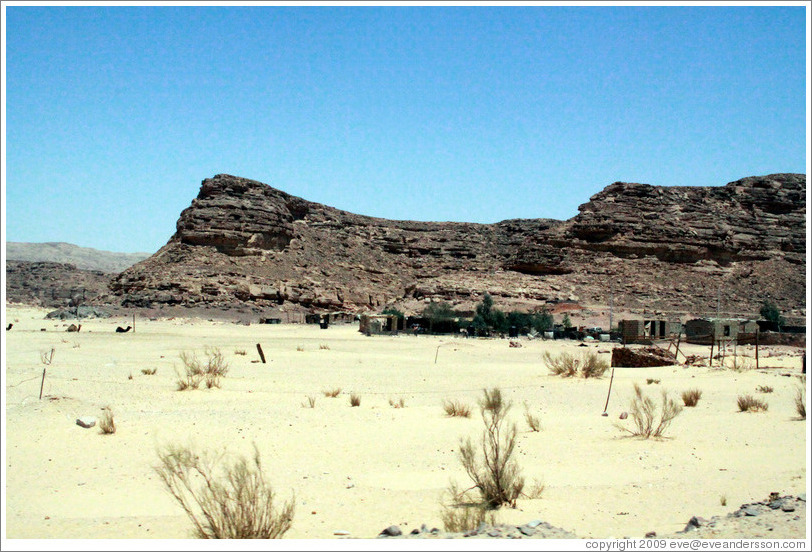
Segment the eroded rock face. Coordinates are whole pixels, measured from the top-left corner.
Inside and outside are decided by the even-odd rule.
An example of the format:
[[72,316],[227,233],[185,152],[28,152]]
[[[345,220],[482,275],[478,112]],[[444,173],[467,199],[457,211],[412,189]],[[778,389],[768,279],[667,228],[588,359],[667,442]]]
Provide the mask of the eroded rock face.
[[194,306],[243,304],[264,308],[284,305],[319,310],[343,309],[361,311],[391,305],[416,310],[427,300],[448,300],[463,308],[475,304],[487,290],[503,309],[540,307],[543,303],[570,300],[607,304],[611,292],[615,306],[700,310],[713,310],[721,293],[729,310],[755,311],[767,296],[786,310],[804,309],[805,225],[805,175],[777,174],[747,178],[718,187],[664,187],[618,182],[610,185],[579,208],[579,214],[566,222],[546,219],[510,220],[494,224],[438,223],[387,220],[354,214],[298,198],[256,181],[223,174],[203,181],[198,197],[180,214],[175,235],[158,253],[120,274],[110,287],[125,305],[152,306],[159,304]]

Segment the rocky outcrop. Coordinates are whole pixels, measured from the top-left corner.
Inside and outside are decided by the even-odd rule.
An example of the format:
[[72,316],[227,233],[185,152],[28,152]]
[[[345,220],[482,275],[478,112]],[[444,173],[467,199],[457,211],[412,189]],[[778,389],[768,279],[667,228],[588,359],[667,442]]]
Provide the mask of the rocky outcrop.
[[8,301],[47,307],[77,306],[94,300],[99,296],[108,294],[111,276],[100,271],[82,270],[71,264],[64,263],[13,261],[8,260],[6,264],[6,296]]
[[616,182],[594,196],[568,221],[541,219],[504,221],[496,224],[440,223],[386,220],[354,214],[295,197],[261,183],[225,174],[203,181],[198,197],[181,213],[174,236],[159,252],[115,277],[110,289],[123,305],[244,306],[257,309],[368,310],[390,305],[417,311],[428,300],[447,300],[464,309],[473,306],[487,290],[502,308],[530,308],[561,301],[607,304],[611,294],[615,306],[633,308],[644,305],[654,309],[713,310],[721,299],[729,310],[756,311],[767,296],[787,312],[804,310],[805,222],[805,175],[777,174],[747,178],[718,187],[666,187]]

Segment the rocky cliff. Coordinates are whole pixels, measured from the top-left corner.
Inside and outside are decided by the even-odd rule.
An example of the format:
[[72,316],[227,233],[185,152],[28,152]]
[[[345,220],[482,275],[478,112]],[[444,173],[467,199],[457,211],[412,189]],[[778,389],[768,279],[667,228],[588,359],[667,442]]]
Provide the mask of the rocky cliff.
[[715,310],[720,302],[726,311],[755,312],[767,297],[788,313],[805,313],[805,174],[777,174],[746,178],[718,187],[667,187],[615,182],[579,207],[579,214],[565,222],[546,219],[510,220],[494,224],[442,223],[386,220],[354,214],[295,197],[258,182],[223,174],[203,181],[198,197],[181,213],[174,236],[156,254],[119,274],[111,284],[112,297],[126,306],[240,306],[254,310],[378,310],[387,304],[414,311],[431,299],[451,301],[461,308],[470,308],[488,291],[502,309],[531,308],[564,301],[632,308],[646,308],[700,313]]

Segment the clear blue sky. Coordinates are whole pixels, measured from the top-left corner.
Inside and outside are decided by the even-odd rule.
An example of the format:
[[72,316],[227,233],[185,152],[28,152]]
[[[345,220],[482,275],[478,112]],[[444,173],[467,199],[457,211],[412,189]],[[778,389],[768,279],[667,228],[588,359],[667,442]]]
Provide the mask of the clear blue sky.
[[319,7],[15,6],[6,4],[5,235],[6,241],[61,241],[112,251],[156,251],[172,236],[179,213],[192,202],[203,179],[223,172],[261,181],[295,195],[361,214],[395,219],[494,222],[510,218],[571,218],[579,206],[614,180],[660,185],[720,185],[747,176],[783,172],[807,173],[806,50],[807,8],[802,6],[619,6]]

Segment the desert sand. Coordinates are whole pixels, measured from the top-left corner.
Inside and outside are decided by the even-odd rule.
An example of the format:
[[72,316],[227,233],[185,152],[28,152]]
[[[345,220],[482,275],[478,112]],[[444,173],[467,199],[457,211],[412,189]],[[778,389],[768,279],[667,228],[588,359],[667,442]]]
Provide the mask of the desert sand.
[[[663,536],[681,530],[692,516],[725,515],[742,503],[762,500],[772,492],[795,495],[807,492],[808,423],[799,419],[793,400],[801,369],[800,350],[782,346],[761,347],[761,370],[736,371],[714,367],[616,368],[606,417],[603,416],[610,373],[597,380],[551,376],[541,359],[543,352],[583,351],[578,342],[517,339],[523,347],[511,348],[507,339],[466,339],[444,336],[363,336],[353,325],[241,325],[224,321],[195,319],[137,319],[135,332],[116,334],[114,328],[133,324],[129,317],[83,321],[80,333],[65,332],[71,321],[45,320],[43,309],[7,305],[6,314],[14,329],[5,333],[5,513],[4,536],[10,539],[183,539],[191,536],[190,520],[163,487],[152,467],[158,464],[157,448],[170,442],[249,456],[255,442],[280,503],[295,494],[296,512],[287,539],[337,539],[340,532],[356,538],[373,538],[393,523],[406,532],[423,524],[441,528],[441,500],[451,480],[470,486],[456,454],[461,437],[480,438],[483,426],[476,404],[483,388],[499,387],[512,403],[511,417],[520,429],[516,458],[528,483],[544,483],[542,497],[520,499],[516,509],[499,509],[499,522],[522,524],[537,518],[586,538],[640,538],[652,530]],[[684,409],[661,440],[633,438],[616,427],[621,412],[628,410],[634,382],[658,401],[661,389],[676,398],[689,387],[703,391],[697,407]],[[181,351],[203,355],[206,347],[218,347],[231,367],[219,389],[175,390]],[[110,436],[75,424],[80,416],[98,416],[109,404],[118,430]],[[767,412],[739,413],[735,399],[746,392],[770,403]],[[473,407],[471,418],[447,418],[442,407],[443,400],[460,400]],[[525,407],[541,421],[541,431],[531,432],[524,418]],[[592,343],[588,346],[607,359],[614,344]],[[686,354],[708,355],[708,347],[682,344]],[[40,354],[54,349],[52,364],[45,367]],[[349,406],[350,393],[361,395],[360,407]],[[256,344],[260,343],[269,362],[260,364]],[[322,391],[341,387],[337,398],[327,398]],[[47,369],[41,401],[39,397],[43,367]],[[773,386],[772,393],[758,393],[758,386]],[[389,404],[402,398],[406,407],[394,408]],[[752,347],[739,347],[739,353],[753,355]],[[316,397],[315,408],[307,408],[308,396]]]

